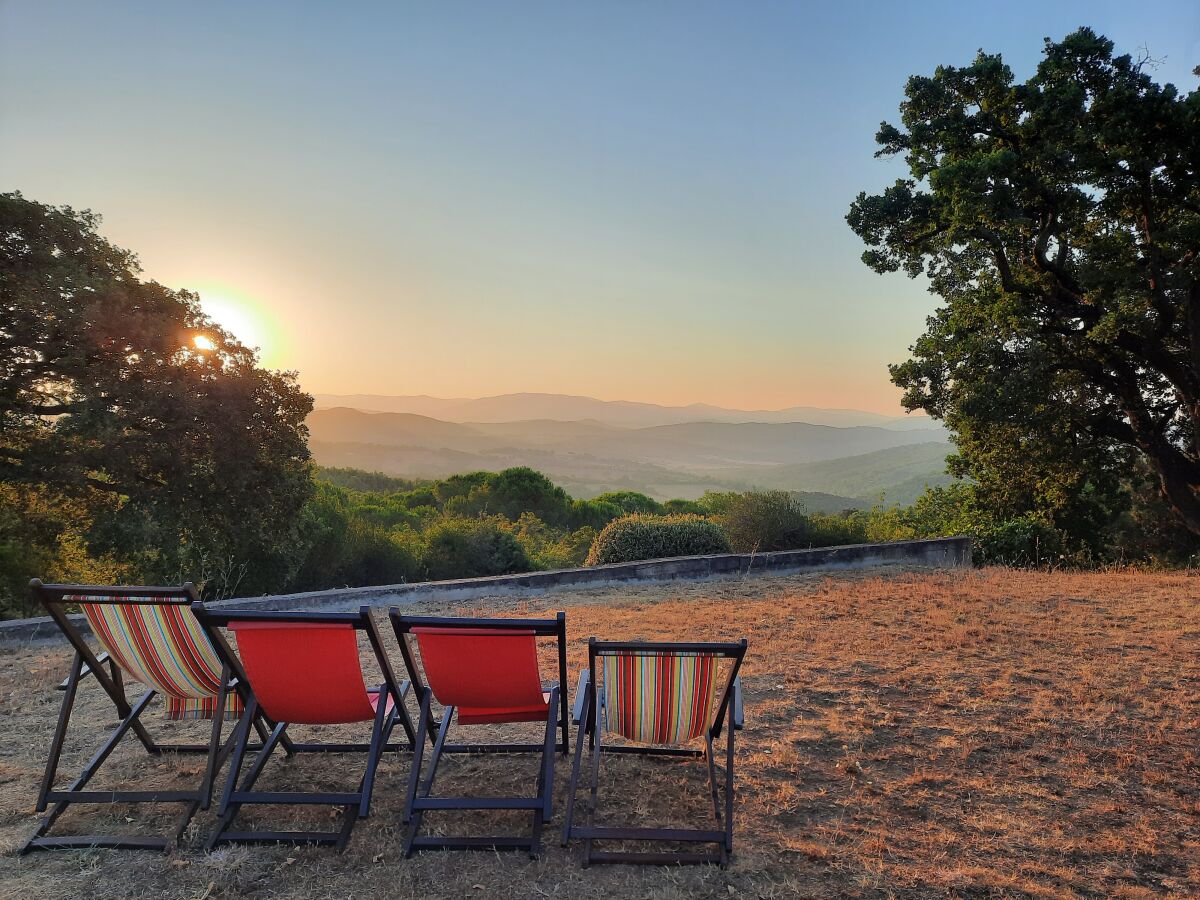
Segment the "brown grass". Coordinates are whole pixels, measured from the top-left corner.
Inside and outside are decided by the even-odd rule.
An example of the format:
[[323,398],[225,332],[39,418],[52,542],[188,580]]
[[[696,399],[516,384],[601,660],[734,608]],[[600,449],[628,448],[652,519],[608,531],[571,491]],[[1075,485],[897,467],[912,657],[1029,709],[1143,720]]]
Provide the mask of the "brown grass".
[[[381,769],[372,818],[359,824],[345,856],[321,848],[237,847],[206,855],[199,848],[213,813],[197,815],[183,848],[169,855],[96,851],[12,856],[34,825],[33,800],[68,658],[61,649],[9,652],[0,659],[0,849],[0,892],[10,896],[314,897],[387,896],[679,897],[1200,895],[1200,578],[1183,574],[1061,574],[985,571],[762,578],[689,585],[634,586],[472,605],[472,610],[519,614],[567,608],[572,671],[584,660],[586,637],[748,638],[746,731],[740,737],[736,856],[732,868],[580,868],[574,853],[557,845],[566,775],[560,766],[555,814],[540,861],[516,853],[424,854],[406,862],[398,856],[400,806],[409,757],[390,755]],[[705,769],[693,761],[618,759],[606,764],[602,792],[610,819],[625,812],[699,824],[705,815]],[[511,758],[450,759],[438,786],[447,792],[483,782],[500,793],[533,783],[535,761]],[[115,755],[117,781],[168,785],[195,778],[195,761],[149,761],[131,744]],[[272,773],[332,786],[357,776],[358,760],[334,757],[277,766]],[[70,774],[110,720],[93,685],[77,715],[78,730],[64,771]],[[64,816],[62,826],[107,824],[135,831],[149,822],[143,809]],[[455,824],[430,816],[434,828]]]

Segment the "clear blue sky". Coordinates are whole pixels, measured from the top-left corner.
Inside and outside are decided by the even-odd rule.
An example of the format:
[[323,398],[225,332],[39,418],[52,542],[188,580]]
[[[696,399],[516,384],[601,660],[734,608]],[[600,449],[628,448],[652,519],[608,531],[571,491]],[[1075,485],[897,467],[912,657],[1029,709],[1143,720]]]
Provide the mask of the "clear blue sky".
[[966,64],[980,47],[1001,53],[1022,78],[1032,72],[1043,42],[1087,23],[1131,53],[1145,47],[1162,62],[1155,75],[1191,91],[1200,59],[1200,2],[699,3],[695,2],[397,4],[0,2],[0,189],[101,212],[108,237],[140,254],[148,278],[199,290],[216,317],[261,347],[268,365],[297,369],[308,390],[470,396],[530,389],[663,402],[706,401],[751,408],[806,404],[898,410],[885,365],[903,358],[935,302],[922,285],[872,274],[857,260],[862,248],[842,218],[858,190],[878,190],[898,174],[897,163],[873,160],[873,135],[881,119],[895,120],[905,78],[943,64]]

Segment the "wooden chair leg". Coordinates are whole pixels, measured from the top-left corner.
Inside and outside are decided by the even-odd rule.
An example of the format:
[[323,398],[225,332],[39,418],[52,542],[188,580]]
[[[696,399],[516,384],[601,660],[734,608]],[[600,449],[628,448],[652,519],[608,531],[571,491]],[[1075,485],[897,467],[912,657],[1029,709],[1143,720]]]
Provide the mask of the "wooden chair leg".
[[418,726],[414,746],[414,753],[406,793],[402,822],[407,825],[411,818],[424,756],[424,748],[429,721],[430,692],[426,691],[423,696],[421,701]]
[[237,795],[249,792],[263,771],[270,756],[276,748],[281,745],[288,723],[278,722],[267,740],[257,754],[254,762],[241,784],[237,784],[245,748],[244,743],[248,740],[249,728],[244,729],[242,737],[243,744],[235,752],[235,760],[231,762],[229,779],[227,782],[225,795],[222,800],[221,817],[205,848],[211,851],[221,840],[224,834],[231,826],[243,804]]
[[552,814],[555,744],[555,732],[558,725],[558,686],[551,690],[542,757],[538,781],[538,799],[542,800],[542,805],[534,811],[532,833],[529,853],[530,859],[536,859],[539,854],[543,823],[550,818]]
[[[243,712],[242,720],[235,729],[234,747],[230,764],[230,768],[218,807],[218,812],[223,816],[228,808],[232,794],[235,789],[247,747],[249,736],[248,732],[252,725],[258,730],[262,725],[257,720],[258,705],[256,699],[252,697]],[[263,746],[266,745],[267,736],[263,736]]]
[[727,853],[733,853],[733,817],[735,790],[734,781],[735,777],[734,772],[734,735],[735,729],[730,721],[726,726],[728,732],[727,739],[726,765],[725,804],[726,805],[725,824],[726,836],[725,845]]
[[[602,738],[602,728],[599,721],[599,717],[603,702],[603,692],[597,689],[596,700],[596,719],[593,730],[593,745],[591,765],[590,792],[586,823],[588,829],[594,828],[595,815],[598,804],[598,786],[600,763],[603,743]],[[585,838],[583,867],[589,867],[592,857],[592,848],[593,840],[590,836]]]
[[[430,795],[436,776],[437,767],[440,761],[451,722],[455,713],[455,707],[451,706],[443,708],[443,718],[431,753],[429,772],[422,784],[416,797],[424,799]],[[423,814],[422,809],[416,808],[411,811],[404,853],[406,858],[411,857],[413,850],[413,844],[420,827]]]
[[361,797],[357,814],[359,818],[368,818],[374,781],[377,767],[385,744],[397,719],[395,708],[388,714],[388,700],[392,697],[386,683],[380,686],[376,706],[376,716],[372,731],[371,743],[368,752],[366,771],[360,784]]
[[573,823],[574,807],[580,772],[582,753],[587,734],[587,724],[591,706],[591,697],[590,692],[585,695],[578,727],[576,744],[573,753],[573,758],[571,774],[567,795],[567,802],[562,833],[561,846],[566,847],[569,843]]
[[42,781],[40,786],[36,808],[37,812],[43,812],[48,806],[47,796],[53,785],[61,755],[83,668],[83,659],[77,650],[75,654],[70,673],[64,687],[64,694]]
[[229,675],[227,666],[222,672],[222,685],[217,696],[210,735],[209,748],[201,790],[201,809],[207,810],[211,804],[214,782],[221,758],[221,736],[227,699]]

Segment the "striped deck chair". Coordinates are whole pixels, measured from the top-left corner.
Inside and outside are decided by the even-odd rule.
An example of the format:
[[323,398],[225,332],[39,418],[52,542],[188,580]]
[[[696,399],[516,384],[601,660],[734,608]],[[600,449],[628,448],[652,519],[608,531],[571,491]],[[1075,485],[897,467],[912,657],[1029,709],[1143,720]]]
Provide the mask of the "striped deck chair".
[[[555,752],[569,753],[569,707],[562,686],[566,678],[566,615],[560,611],[554,619],[518,619],[405,616],[394,606],[389,614],[420,705],[420,715],[403,819],[407,826],[404,848],[406,858],[419,849],[525,849],[533,859],[539,854],[542,826],[552,813]],[[541,753],[535,797],[461,796],[430,797],[439,762],[444,753]],[[448,810],[511,810],[532,813],[532,831],[527,835],[469,836],[419,835],[424,813]],[[456,717],[459,726],[492,725],[541,722],[546,726],[541,743],[447,743],[449,728]],[[555,639],[558,681],[546,684],[541,679],[536,644],[538,636]],[[421,780],[426,735],[433,741],[428,774]],[[433,698],[443,707],[440,726],[432,714]],[[417,666],[418,653],[424,674]]]
[[[734,733],[743,727],[743,713],[739,670],[746,651],[747,642],[721,643],[604,642],[589,640],[589,666],[580,673],[573,719],[579,727],[562,836],[563,847],[573,838],[584,841],[584,863],[716,863],[726,867],[733,849]],[[717,828],[708,829],[599,826],[595,824],[601,752],[705,758]],[[715,851],[593,851],[593,841],[605,841],[716,845]],[[584,825],[573,823],[584,742],[591,746],[590,792]],[[726,739],[722,784],[719,788],[713,743],[725,729]],[[703,741],[703,748],[688,746]]]
[[[271,842],[333,844],[339,852],[346,848],[356,820],[368,817],[376,770],[384,751],[412,748],[414,730],[403,701],[410,683],[398,683],[367,606],[356,612],[243,611],[206,608],[201,602],[191,607],[222,660],[247,691],[247,714],[237,731],[227,779],[218,810],[221,817],[208,842],[208,850],[221,843],[264,843]],[[253,790],[274,750],[280,746],[287,753],[366,753],[365,770],[355,790],[342,792]],[[244,805],[325,805],[342,808],[342,824],[337,831],[231,831],[232,824]],[[286,731],[292,726],[365,724],[372,723],[369,742],[294,742]],[[250,734],[249,719],[261,712],[273,725],[245,776],[239,781]],[[364,633],[384,679],[376,689],[367,690],[360,658],[358,633]],[[387,742],[398,721],[408,736],[402,745]],[[231,633],[236,641],[236,652],[226,636]]]
[[[34,578],[30,588],[76,651],[68,677],[58,687],[64,694],[36,806],[40,813],[55,804],[21,851],[92,847],[166,850],[177,844],[195,812],[210,805],[215,774],[232,749],[232,737],[222,743],[222,723],[242,714],[241,687],[221,663],[188,606],[198,597],[190,582],[180,587],[115,587],[45,584]],[[87,789],[93,776],[130,730],[150,755],[178,752],[208,755],[200,786],[191,790],[100,791]],[[185,803],[174,832],[170,836],[88,835],[48,836],[49,830],[71,804],[145,803]],[[80,683],[90,674],[109,697],[122,721],[67,789],[57,789],[54,785]],[[153,738],[140,716],[155,697],[161,695],[167,720],[212,720],[209,741],[204,744],[161,744]],[[95,653],[80,628],[65,609],[77,605],[102,652]],[[125,680],[140,682],[147,690],[132,704],[125,693]]]

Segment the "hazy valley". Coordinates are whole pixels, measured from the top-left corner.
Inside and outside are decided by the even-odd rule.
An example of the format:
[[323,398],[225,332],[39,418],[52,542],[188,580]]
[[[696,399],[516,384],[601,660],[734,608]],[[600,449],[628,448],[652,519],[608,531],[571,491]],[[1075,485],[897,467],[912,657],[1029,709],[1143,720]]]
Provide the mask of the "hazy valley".
[[869,412],[799,408],[776,411],[741,411],[701,405],[672,407],[545,394],[517,394],[473,400],[445,400],[427,397],[317,396],[317,408],[308,419],[312,452],[320,465],[352,467],[407,477],[440,477],[466,471],[528,465],[546,473],[575,496],[588,497],[612,489],[634,489],[660,499],[697,497],[705,491],[770,487],[803,492],[809,508],[828,512],[877,502],[882,493],[889,503],[909,503],[929,485],[947,483],[943,461],[951,449],[941,426],[924,417],[892,418]]

